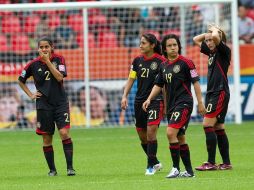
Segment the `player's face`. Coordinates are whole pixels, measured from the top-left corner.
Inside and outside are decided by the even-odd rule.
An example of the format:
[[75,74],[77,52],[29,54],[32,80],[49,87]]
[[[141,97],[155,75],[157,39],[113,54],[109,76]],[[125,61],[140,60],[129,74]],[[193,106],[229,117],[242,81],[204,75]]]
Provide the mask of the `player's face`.
[[53,50],[53,49],[52,45],[51,47],[48,41],[40,41],[38,49],[38,51],[42,51],[42,53],[47,54],[49,54],[49,58],[50,57]]
[[154,45],[149,43],[146,39],[147,38],[142,37],[140,43],[140,50],[142,54],[146,54],[146,55],[150,54],[154,52]]
[[213,51],[214,50],[216,46],[212,38],[212,34],[211,33],[207,33],[205,36],[205,42],[210,50]]
[[178,53],[179,49],[176,39],[172,38],[171,38],[167,40],[166,43],[166,51],[169,59],[173,59],[177,57],[179,55]]

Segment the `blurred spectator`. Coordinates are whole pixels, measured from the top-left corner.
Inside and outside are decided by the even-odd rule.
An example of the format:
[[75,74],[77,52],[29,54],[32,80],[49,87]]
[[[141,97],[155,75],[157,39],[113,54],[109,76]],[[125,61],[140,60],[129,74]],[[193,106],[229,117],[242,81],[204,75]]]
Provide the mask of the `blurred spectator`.
[[124,42],[125,46],[130,47],[135,47],[139,46],[140,40],[140,36],[143,32],[144,28],[143,25],[144,21],[140,15],[140,9],[136,8],[137,9],[131,9],[130,14],[128,18],[130,19],[126,20],[125,27],[126,29],[125,38]]
[[1,86],[0,91],[0,128],[14,127],[16,123],[15,123],[17,119],[18,106],[20,105],[20,97],[17,91],[14,87]]
[[60,26],[57,26],[54,31],[53,36],[54,41],[55,39],[56,48],[61,49],[71,49],[78,48],[78,45],[76,39],[76,34],[74,30],[68,25],[68,16],[66,15],[61,15],[61,21]]
[[252,0],[239,0],[238,2],[240,7],[242,4],[243,6],[248,7],[254,8],[254,1]]
[[35,36],[36,40],[41,38],[45,36],[51,37],[52,33],[52,32],[48,25],[48,18],[46,14],[44,14],[41,16],[40,23],[37,25],[36,30],[36,34]]
[[149,13],[147,18],[145,20],[144,26],[145,30],[156,30],[154,31],[158,30],[159,26],[160,19],[155,10],[151,7],[150,6],[148,10],[149,10],[148,14]]
[[239,6],[238,11],[238,21],[239,39],[241,40],[240,43],[251,43],[252,40],[254,36],[254,21],[252,19],[247,16],[246,17],[247,13],[246,7],[242,6]]
[[24,105],[20,105],[17,110],[17,122],[16,127],[19,128],[31,128],[33,127],[32,124],[25,115],[25,109]]
[[192,45],[193,45],[193,36],[197,36],[199,34],[206,32],[206,27],[203,21],[203,18],[201,13],[200,10],[196,9],[191,9],[190,12],[190,18],[192,19],[187,19],[186,28],[187,40],[187,44]]
[[109,11],[108,16],[107,14],[109,27],[112,32],[114,32],[117,37],[118,45],[119,46],[121,47],[124,46],[125,29],[124,25],[118,17],[114,14],[113,10],[111,11]]

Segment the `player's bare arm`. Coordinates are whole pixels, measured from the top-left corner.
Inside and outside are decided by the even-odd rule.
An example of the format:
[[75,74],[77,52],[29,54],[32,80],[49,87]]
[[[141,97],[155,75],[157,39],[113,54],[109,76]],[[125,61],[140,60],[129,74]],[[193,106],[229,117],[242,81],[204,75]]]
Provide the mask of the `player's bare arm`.
[[152,100],[161,92],[162,88],[156,85],[154,85],[150,94],[146,101],[143,103],[142,107],[144,111],[147,111],[147,109],[150,104],[151,100]]
[[32,93],[25,83],[24,83],[20,81],[18,81],[19,85],[24,92],[33,100],[34,100],[41,97],[43,95],[41,93],[37,91],[34,93]]
[[49,53],[43,53],[42,50],[40,50],[38,51],[41,58],[41,61],[45,62],[47,66],[52,74],[56,79],[59,82],[63,80],[63,76],[62,73],[59,72],[51,62],[49,57]]
[[200,47],[201,47],[202,42],[206,39],[205,38],[206,33],[205,33],[198,35],[193,38],[193,40],[195,44],[196,45]]
[[124,91],[121,102],[121,109],[126,110],[128,106],[128,98],[127,98],[131,88],[132,88],[133,84],[135,80],[136,79],[130,78],[128,78],[128,80],[125,86]]
[[202,95],[200,85],[198,81],[197,81],[193,84],[194,88],[194,89],[196,96],[198,104],[198,113],[203,116],[204,114],[205,116],[206,110],[202,100]]
[[212,33],[212,38],[216,45],[218,45],[222,39],[222,35],[223,31],[218,27],[220,26],[216,26],[213,24],[209,24],[208,27],[208,31]]

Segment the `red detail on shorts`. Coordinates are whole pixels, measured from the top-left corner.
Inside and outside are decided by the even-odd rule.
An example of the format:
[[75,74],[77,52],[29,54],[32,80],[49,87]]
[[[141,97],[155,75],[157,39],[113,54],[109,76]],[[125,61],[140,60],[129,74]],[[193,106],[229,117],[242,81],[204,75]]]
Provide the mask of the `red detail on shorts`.
[[204,117],[211,118],[213,118],[220,114],[223,108],[223,104],[225,96],[225,91],[221,91],[221,93],[220,93],[218,102],[215,112],[206,114],[205,115]]
[[158,119],[148,123],[147,125],[149,126],[154,125],[159,125],[163,117],[163,110],[164,108],[163,101],[160,101],[160,109],[159,114],[160,114]]
[[184,126],[184,125],[188,120],[188,114],[189,110],[186,108],[185,108],[182,115],[181,119],[179,123],[169,124],[168,127],[179,129]]
[[71,144],[72,142],[71,138],[63,140],[62,139],[62,144]]
[[36,134],[40,135],[49,134],[46,132],[42,131],[38,128],[36,128]]
[[204,129],[205,133],[207,133],[214,132],[214,128],[212,127],[205,127]]

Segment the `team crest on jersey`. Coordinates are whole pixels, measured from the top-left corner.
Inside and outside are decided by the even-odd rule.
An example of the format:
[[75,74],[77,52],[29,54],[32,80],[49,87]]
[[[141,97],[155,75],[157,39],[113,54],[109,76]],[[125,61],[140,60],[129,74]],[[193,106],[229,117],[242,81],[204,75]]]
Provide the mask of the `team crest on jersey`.
[[213,62],[213,57],[210,57],[208,60],[208,65],[210,66]]
[[151,67],[150,65],[151,70],[155,70],[159,67],[158,66],[157,62],[152,62]]
[[56,62],[52,62],[52,63],[55,67],[56,69],[57,67],[57,63]]
[[180,65],[175,65],[173,68],[174,73],[178,73],[180,70]]
[[42,69],[40,68],[39,67],[38,72],[42,72]]

